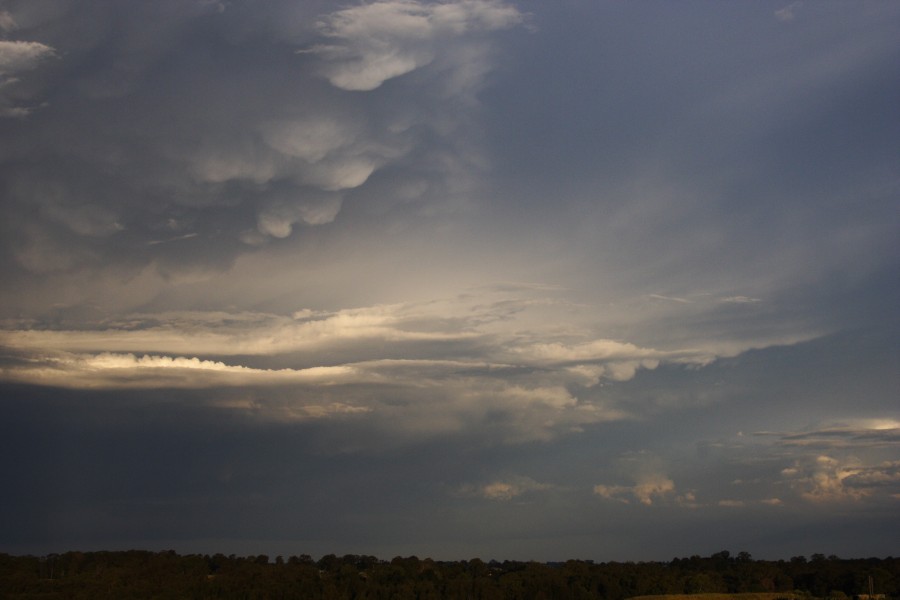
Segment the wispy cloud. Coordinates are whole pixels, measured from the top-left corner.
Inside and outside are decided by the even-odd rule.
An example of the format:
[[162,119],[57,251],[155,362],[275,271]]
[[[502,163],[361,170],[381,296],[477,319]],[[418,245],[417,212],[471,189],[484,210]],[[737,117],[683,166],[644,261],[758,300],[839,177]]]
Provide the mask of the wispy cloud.
[[891,447],[900,447],[900,427],[894,419],[873,419],[857,423],[857,426],[836,426],[802,432],[759,432],[754,435],[773,437],[777,439],[780,445],[788,447],[799,447],[823,449],[841,449]]
[[0,377],[9,381],[78,389],[109,389],[202,388],[222,386],[258,386],[309,383],[329,385],[348,380],[359,380],[359,374],[350,366],[325,366],[302,369],[260,369],[195,358],[105,353],[93,355],[59,353],[39,359],[32,358],[23,364],[0,367]]
[[792,22],[796,17],[796,12],[801,8],[803,3],[800,1],[795,1],[779,9],[774,12],[776,19],[782,22]]
[[541,483],[529,477],[516,475],[499,479],[479,485],[465,484],[456,492],[456,496],[484,498],[488,500],[506,502],[536,492],[541,492],[556,489],[553,484]]
[[[569,306],[531,295],[544,291],[487,292],[422,303],[383,305],[330,312],[299,309],[290,316],[247,312],[178,312],[124,317],[96,323],[93,329],[7,329],[0,332],[0,343],[7,349],[8,363],[0,371],[0,378],[8,381],[80,389],[195,389],[223,387],[271,387],[298,388],[297,407],[310,404],[310,389],[336,386],[357,405],[386,415],[405,407],[394,428],[436,432],[462,429],[467,422],[496,423],[500,441],[511,442],[546,439],[581,430],[588,425],[636,417],[637,407],[586,391],[602,382],[627,382],[643,370],[652,371],[664,363],[701,365],[709,362],[709,349],[658,350],[609,339],[586,340],[581,332],[547,331],[547,311],[567,311]],[[635,490],[642,502],[653,497],[652,484]],[[367,397],[352,390],[364,383],[372,391]]]

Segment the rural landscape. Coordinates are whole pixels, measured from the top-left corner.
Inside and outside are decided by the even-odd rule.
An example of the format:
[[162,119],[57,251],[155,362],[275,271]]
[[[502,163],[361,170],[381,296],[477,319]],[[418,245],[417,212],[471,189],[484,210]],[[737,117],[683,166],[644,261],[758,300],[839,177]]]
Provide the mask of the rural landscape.
[[121,551],[117,552],[71,552],[41,557],[0,555],[0,599],[207,599],[412,600],[761,600],[884,600],[900,597],[900,558],[845,559],[817,554],[775,561],[753,559],[748,553],[722,551],[707,557],[676,558],[669,562],[605,562],[574,560],[547,563],[491,560],[436,561],[412,556],[381,560],[372,556],[327,554],[317,561],[307,555],[271,558],[267,556],[179,555],[174,552]]
[[900,600],[900,153],[900,0],[0,0],[0,600],[352,599],[427,600]]

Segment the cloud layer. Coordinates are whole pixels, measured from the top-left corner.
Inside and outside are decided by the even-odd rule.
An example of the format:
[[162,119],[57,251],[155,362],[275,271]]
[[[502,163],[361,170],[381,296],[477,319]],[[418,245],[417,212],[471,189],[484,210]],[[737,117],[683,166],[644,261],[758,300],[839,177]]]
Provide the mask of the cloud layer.
[[76,548],[159,547],[205,552],[414,554],[433,557],[640,560],[717,552],[727,546],[774,558],[817,552],[869,556],[893,551],[898,500],[898,243],[897,6],[771,2],[711,6],[481,0],[273,1],[8,0],[0,6],[0,452],[8,493],[1,500],[2,551],[42,553]]

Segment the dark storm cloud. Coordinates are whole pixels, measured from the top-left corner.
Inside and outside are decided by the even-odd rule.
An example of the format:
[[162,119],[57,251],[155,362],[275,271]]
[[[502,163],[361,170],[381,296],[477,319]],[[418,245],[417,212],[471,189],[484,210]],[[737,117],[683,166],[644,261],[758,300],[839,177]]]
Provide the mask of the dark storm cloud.
[[210,552],[417,554],[441,557],[663,559],[739,547],[756,555],[889,553],[897,524],[898,254],[897,7],[891,3],[622,4],[618,3],[383,0],[337,6],[329,2],[0,0],[0,267],[6,284],[0,293],[0,461],[13,493],[3,496],[4,551],[146,546]]
[[[38,95],[46,106],[26,118],[5,121],[3,189],[7,271],[25,286],[35,279],[118,269],[117,277],[129,277],[150,264],[164,277],[195,279],[228,267],[236,256],[274,239],[289,237],[296,228],[330,224],[341,209],[346,191],[362,186],[373,174],[387,167],[406,174],[398,189],[386,181],[379,182],[380,195],[406,197],[406,203],[426,196],[449,176],[459,178],[469,160],[449,135],[466,121],[460,112],[490,66],[484,34],[522,22],[517,9],[490,1],[429,6],[397,1],[365,5],[323,16],[315,4],[272,3],[256,11],[240,3],[197,2],[139,3],[78,3],[58,1],[30,5],[13,2],[5,13],[17,26],[7,33],[21,39],[2,41],[0,64],[6,76],[43,67]],[[428,69],[417,86],[443,85],[424,96],[402,88],[372,94],[347,94],[338,82],[379,72],[378,84],[410,72]],[[397,59],[403,68],[384,64]]]

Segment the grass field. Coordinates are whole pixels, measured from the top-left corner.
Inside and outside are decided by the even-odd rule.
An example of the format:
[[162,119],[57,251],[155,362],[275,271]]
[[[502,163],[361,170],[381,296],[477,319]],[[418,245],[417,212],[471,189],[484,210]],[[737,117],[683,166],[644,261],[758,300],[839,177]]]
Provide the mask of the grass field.
[[676,594],[648,595],[629,598],[628,600],[771,600],[794,599],[799,596],[792,592],[778,592],[774,593],[739,593],[735,594],[721,593]]

